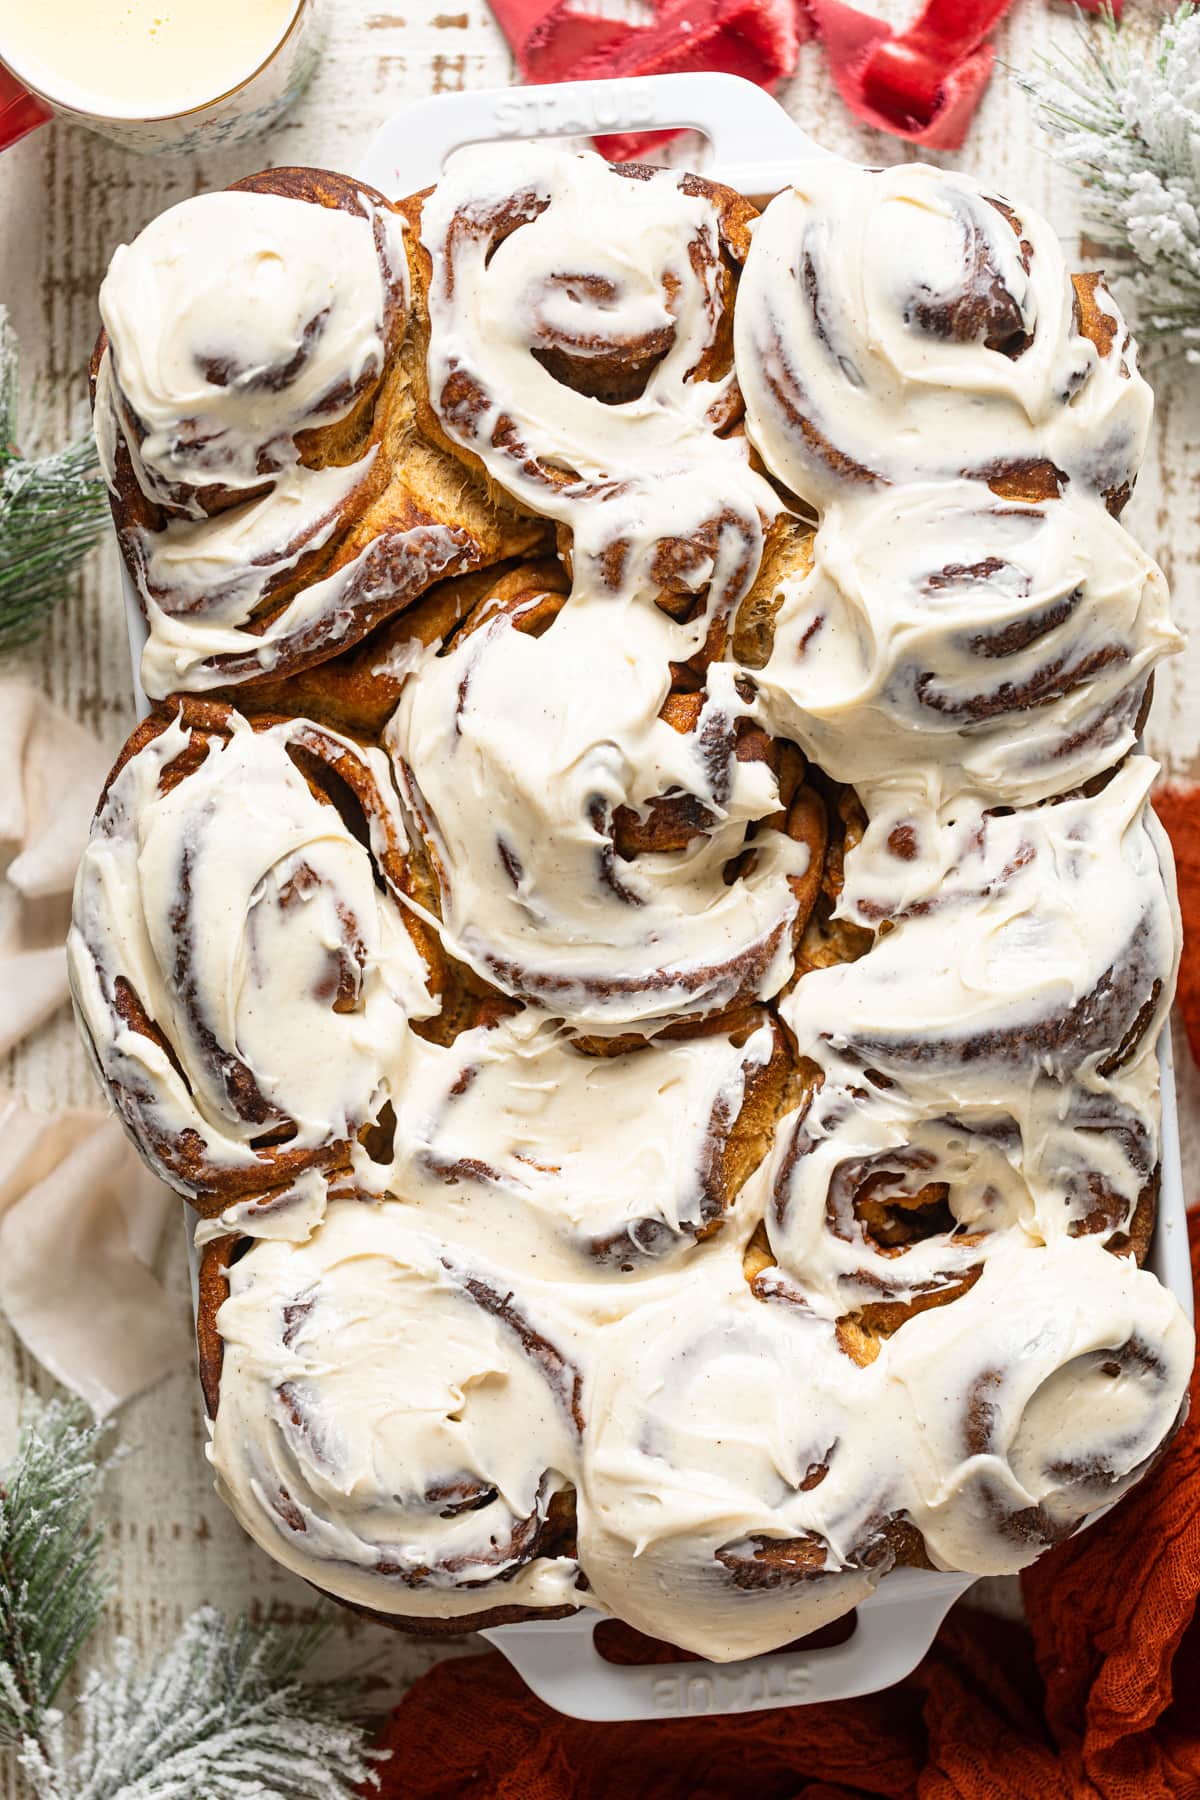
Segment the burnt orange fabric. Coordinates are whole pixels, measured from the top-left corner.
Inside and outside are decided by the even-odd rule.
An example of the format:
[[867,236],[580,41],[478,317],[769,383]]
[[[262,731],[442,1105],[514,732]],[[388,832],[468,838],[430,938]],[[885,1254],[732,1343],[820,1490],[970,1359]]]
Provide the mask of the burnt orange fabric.
[[1200,1062],[1200,810],[1198,789],[1191,785],[1163,784],[1153,791],[1153,804],[1172,841],[1178,877],[1180,902],[1184,925],[1184,949],[1180,973],[1177,1005],[1184,1018],[1193,1057]]
[[[713,1719],[614,1725],[569,1721],[542,1706],[496,1652],[438,1664],[417,1683],[391,1718],[380,1742],[394,1753],[380,1773],[384,1800],[738,1800],[902,1800],[1164,1800],[1200,1796],[1200,1623],[1194,1618],[1200,1586],[1200,1382],[1193,1378],[1192,1413],[1157,1470],[1101,1523],[1043,1559],[1023,1579],[1030,1629],[960,1606],[952,1612],[929,1655],[913,1675],[889,1692],[838,1703]],[[1200,1214],[1193,1214],[1193,1274],[1200,1279]]]

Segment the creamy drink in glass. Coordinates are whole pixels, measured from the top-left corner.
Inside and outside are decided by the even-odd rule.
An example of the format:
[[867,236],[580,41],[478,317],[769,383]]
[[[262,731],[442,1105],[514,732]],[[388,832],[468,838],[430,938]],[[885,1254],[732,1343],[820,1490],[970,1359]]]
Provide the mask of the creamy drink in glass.
[[300,91],[316,63],[319,33],[318,0],[0,0],[0,148],[55,114],[82,124],[133,149],[189,151],[249,137],[273,124]]

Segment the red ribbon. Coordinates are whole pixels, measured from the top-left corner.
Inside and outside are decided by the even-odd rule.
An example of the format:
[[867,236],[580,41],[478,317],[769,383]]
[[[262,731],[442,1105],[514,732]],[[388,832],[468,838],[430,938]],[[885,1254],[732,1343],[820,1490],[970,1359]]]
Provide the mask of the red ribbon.
[[[497,18],[516,55],[522,77],[533,84],[711,69],[732,73],[769,88],[792,71],[806,26],[794,0],[651,0],[653,19],[637,26],[578,11],[566,0],[490,0]],[[600,140],[604,153],[617,162],[637,156],[674,134],[660,131],[629,134]]]
[[995,53],[986,36],[1007,10],[1012,0],[930,0],[906,29],[900,33],[838,0],[805,0],[813,23],[825,46],[835,84],[850,110],[864,123],[925,146],[942,149],[958,149],[990,75]]
[[[928,0],[906,29],[897,31],[841,0],[649,0],[653,17],[643,25],[614,22],[577,9],[571,0],[491,0],[494,12],[515,54],[523,79],[533,84],[708,69],[737,74],[768,88],[794,71],[800,43],[814,32],[823,42],[838,91],[853,114],[867,124],[931,148],[958,149],[991,72],[996,52],[987,38],[1012,0]],[[671,134],[652,132],[602,139],[603,152],[615,161],[639,155]],[[1085,10],[1098,12],[1104,0],[1078,0]],[[1121,0],[1114,0],[1113,13],[1119,17]]]

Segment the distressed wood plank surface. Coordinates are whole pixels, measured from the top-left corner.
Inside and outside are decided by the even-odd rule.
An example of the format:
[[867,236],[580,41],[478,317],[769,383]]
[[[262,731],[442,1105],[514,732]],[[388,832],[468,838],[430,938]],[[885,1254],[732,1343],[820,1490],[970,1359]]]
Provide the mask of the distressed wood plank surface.
[[[370,0],[336,0],[328,48],[313,84],[288,120],[262,142],[181,163],[136,157],[76,130],[51,125],[0,157],[0,298],[8,304],[23,347],[28,408],[46,445],[60,441],[86,418],[86,364],[97,328],[96,291],[112,249],[170,203],[270,163],[306,162],[347,169],[378,124],[399,106],[432,93],[508,84],[513,60],[482,0],[451,12],[439,9],[458,0],[403,0],[403,15]],[[128,1407],[121,1431],[133,1453],[113,1477],[111,1543],[118,1588],[98,1645],[123,1632],[148,1652],[166,1642],[189,1611],[201,1603],[292,1617],[311,1613],[313,1593],[250,1545],[211,1491],[198,1389],[177,1376]],[[133,721],[128,662],[113,550],[94,553],[39,645],[18,659],[59,703],[98,732],[114,753]],[[1182,623],[1194,616],[1200,530],[1197,482],[1200,465],[1200,372],[1176,364],[1150,372],[1159,396],[1154,443],[1126,521],[1166,568]],[[1044,209],[1076,257],[1080,232],[1079,195],[1043,155],[1028,100],[999,65],[963,153],[949,160]],[[790,112],[827,146],[863,162],[893,162],[911,154],[909,147],[856,127],[831,87],[818,46],[809,44],[781,98]],[[1148,744],[1172,776],[1200,776],[1200,644],[1200,638],[1161,675]],[[96,1093],[65,1012],[11,1057],[5,1080],[40,1106],[94,1100]],[[453,1649],[377,1630],[336,1612],[337,1630],[325,1658],[343,1662],[374,1653],[398,1686]],[[1074,27],[1064,8],[1020,0],[996,36],[1001,63],[1027,69],[1039,52],[1070,40]],[[48,1385],[0,1324],[0,1450],[10,1447],[21,1390]],[[182,1229],[169,1232],[161,1259],[181,1309],[187,1305]],[[15,1800],[20,1791],[11,1770],[0,1775],[0,1797]],[[911,5],[874,9],[902,19]]]

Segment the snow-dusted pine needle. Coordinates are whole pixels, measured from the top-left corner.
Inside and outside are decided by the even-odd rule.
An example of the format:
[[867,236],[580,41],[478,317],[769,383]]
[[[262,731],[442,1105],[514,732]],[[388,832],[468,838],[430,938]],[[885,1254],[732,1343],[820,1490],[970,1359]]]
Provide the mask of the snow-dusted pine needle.
[[1191,3],[1178,6],[1149,38],[1136,36],[1130,25],[1117,26],[1109,15],[1098,24],[1077,20],[1077,45],[1073,55],[1040,58],[1036,69],[1017,78],[1037,104],[1054,160],[1080,177],[1087,186],[1087,230],[1129,282],[1140,336],[1186,352],[1190,360],[1200,361],[1200,15]]
[[141,1667],[130,1643],[118,1642],[110,1667],[88,1669],[69,1711],[53,1704],[102,1611],[108,1585],[101,1561],[102,1531],[95,1514],[107,1443],[80,1405],[57,1403],[29,1410],[13,1465],[0,1479],[0,1743],[9,1743],[36,1800],[349,1800],[375,1782],[360,1680],[305,1684],[301,1675],[325,1628],[287,1631],[242,1620],[231,1625],[212,1607],[195,1612],[165,1655]]
[[18,449],[18,346],[4,307],[0,305],[0,652],[30,638],[40,629],[51,606],[64,595],[69,575],[100,536],[108,510],[106,488],[99,476],[97,454],[91,434],[55,454],[33,459],[23,458]]

